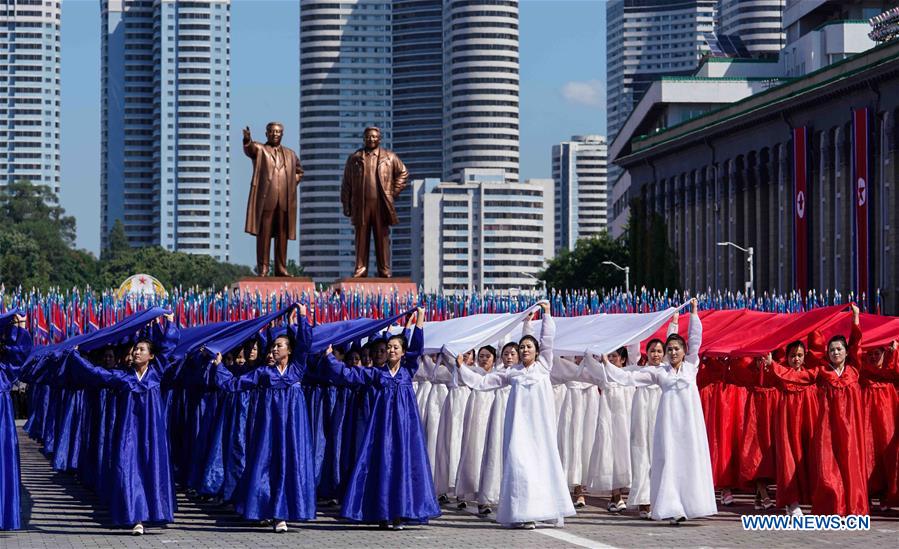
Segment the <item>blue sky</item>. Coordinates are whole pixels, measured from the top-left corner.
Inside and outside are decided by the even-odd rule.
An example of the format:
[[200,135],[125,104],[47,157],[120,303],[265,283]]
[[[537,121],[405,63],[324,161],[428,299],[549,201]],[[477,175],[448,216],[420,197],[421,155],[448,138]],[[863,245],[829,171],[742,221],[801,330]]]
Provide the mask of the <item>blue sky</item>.
[[[553,144],[577,134],[605,132],[605,3],[601,0],[522,0],[520,4],[521,122],[521,178],[551,177],[550,149]],[[249,124],[257,137],[262,137],[265,122],[276,119],[286,123],[285,144],[297,148],[299,62],[283,63],[284,59],[298,59],[298,3],[290,0],[232,0],[231,120],[232,262],[247,264],[254,263],[254,238],[242,232],[251,165],[240,150],[241,128]],[[77,217],[77,246],[98,253],[100,238],[100,17],[98,0],[65,0],[62,11],[62,204],[70,215]],[[297,243],[292,241],[288,257],[298,257]]]

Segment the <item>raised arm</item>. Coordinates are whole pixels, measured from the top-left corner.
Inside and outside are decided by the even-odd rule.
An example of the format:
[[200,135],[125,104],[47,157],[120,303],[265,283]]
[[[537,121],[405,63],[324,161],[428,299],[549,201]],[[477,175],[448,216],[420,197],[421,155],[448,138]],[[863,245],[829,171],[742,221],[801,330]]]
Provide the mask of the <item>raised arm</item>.
[[258,142],[254,142],[251,137],[251,133],[248,125],[243,131],[243,149],[246,155],[247,156],[253,159],[255,159],[261,146]]
[[119,387],[126,385],[121,378],[122,371],[107,370],[93,364],[76,349],[63,354],[63,362],[61,370],[63,373],[65,385],[69,387],[85,388],[100,387]]
[[812,385],[816,383],[818,371],[818,368],[805,368],[798,370],[785,367],[775,361],[771,363],[770,370],[772,374],[783,381],[799,385]]
[[666,331],[666,337],[679,332],[679,320],[680,312],[678,308],[674,313]]
[[565,357],[554,357],[554,361],[553,368],[551,372],[551,378],[554,383],[573,381],[579,380],[579,376],[583,368],[573,360]]
[[423,308],[419,307],[415,314],[415,325],[410,338],[407,349],[402,359],[402,366],[412,370],[413,373],[417,370],[420,356],[421,358],[424,345],[423,330],[425,313]]
[[547,372],[551,372],[553,363],[553,348],[556,326],[550,312],[550,308],[548,302],[541,302],[541,306],[544,310],[543,317],[540,344],[540,352],[537,361]]
[[481,374],[467,367],[462,364],[463,357],[460,353],[456,360],[456,369],[459,377],[464,384],[473,390],[482,391],[488,391],[500,388],[509,384],[509,374],[508,370],[497,371],[496,369],[486,374]]
[[656,367],[647,366],[637,369],[626,369],[613,366],[603,356],[597,359],[588,353],[582,362],[583,370],[580,376],[580,380],[589,382],[602,387],[611,382],[626,386],[643,387],[657,384]]
[[180,331],[174,319],[174,313],[168,313],[164,315],[163,324],[157,324],[151,331],[151,336],[153,344],[156,349],[156,356],[164,369],[168,368],[170,355],[180,341]]
[[848,343],[847,356],[856,367],[860,367],[862,363],[861,356],[861,348],[862,332],[860,326],[860,312],[857,305],[853,302],[851,309],[853,316],[852,324]]
[[699,353],[702,341],[702,324],[698,314],[698,302],[694,297],[691,301],[691,315],[688,334],[686,361],[697,367],[699,363]]
[[330,383],[352,386],[368,386],[373,384],[375,377],[378,373],[378,370],[374,368],[355,368],[347,367],[346,364],[336,359],[329,349],[320,365],[320,375]]

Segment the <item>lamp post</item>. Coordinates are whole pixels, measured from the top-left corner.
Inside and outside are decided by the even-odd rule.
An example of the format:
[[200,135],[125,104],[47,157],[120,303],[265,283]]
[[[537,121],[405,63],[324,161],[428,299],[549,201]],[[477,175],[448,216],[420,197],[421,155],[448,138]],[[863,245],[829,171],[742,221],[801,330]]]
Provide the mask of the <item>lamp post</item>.
[[606,260],[601,263],[605,265],[610,265],[625,273],[625,288],[626,292],[629,291],[629,266],[623,267],[610,260]]
[[525,272],[520,273],[538,282],[540,282],[542,286],[542,290],[544,295],[546,294],[546,282],[543,280],[531,274],[526,272]]
[[754,284],[754,269],[753,264],[754,250],[752,246],[745,248],[731,242],[727,241],[717,243],[718,246],[731,246],[746,253],[749,272],[749,279],[746,284],[746,291],[748,295],[753,290]]

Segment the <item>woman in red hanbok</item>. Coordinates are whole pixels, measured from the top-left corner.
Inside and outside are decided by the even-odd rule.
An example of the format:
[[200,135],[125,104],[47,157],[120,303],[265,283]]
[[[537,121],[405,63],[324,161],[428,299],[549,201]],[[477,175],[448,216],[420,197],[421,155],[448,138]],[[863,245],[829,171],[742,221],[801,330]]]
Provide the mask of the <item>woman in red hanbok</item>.
[[[808,373],[807,382],[780,380],[781,395],[775,417],[775,437],[777,450],[776,471],[776,505],[785,509],[789,515],[802,516],[800,504],[810,504],[812,500],[812,484],[814,476],[812,466],[812,443],[818,419],[818,394],[814,373],[820,365],[812,355],[807,353],[806,343],[795,341],[786,346],[786,368],[795,373]],[[820,333],[809,336],[810,347],[818,341],[823,352],[823,344],[820,340]]]
[[746,388],[729,384],[730,378],[731,361],[726,357],[705,357],[702,362],[697,379],[709,443],[714,485],[721,490],[721,503],[726,506],[733,505],[732,489],[738,485],[739,459],[739,449],[746,396]]
[[771,373],[770,356],[755,359],[747,357],[733,360],[732,375],[735,384],[745,386],[748,391],[742,427],[743,436],[740,449],[738,484],[755,492],[755,510],[767,510],[774,506],[766,488],[776,479],[775,425],[776,413],[780,398],[778,379]]
[[887,350],[877,347],[869,349],[864,355],[861,366],[862,407],[865,429],[866,468],[869,498],[878,497],[882,508],[888,507],[885,501],[888,495],[888,471],[896,466],[894,458],[892,465],[888,461],[890,454],[889,449],[896,435],[896,418],[899,411],[899,400],[894,382],[899,381],[899,372],[896,368],[896,340]]
[[858,366],[859,362],[858,350],[861,337],[858,307],[852,304],[853,322],[850,343],[842,336],[834,336],[828,341],[826,363],[814,370],[795,371],[774,363],[771,368],[780,379],[796,383],[806,383],[814,378],[819,388],[818,428],[813,437],[814,478],[813,483],[812,514],[867,515],[868,511],[864,424]]

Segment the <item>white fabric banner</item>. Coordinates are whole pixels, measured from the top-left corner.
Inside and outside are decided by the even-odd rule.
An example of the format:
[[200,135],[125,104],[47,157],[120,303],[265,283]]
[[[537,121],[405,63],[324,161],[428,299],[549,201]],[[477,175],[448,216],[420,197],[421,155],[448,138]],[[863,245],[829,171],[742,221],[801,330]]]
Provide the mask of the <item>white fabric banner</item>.
[[[555,317],[557,327],[553,353],[557,356],[571,356],[582,355],[588,352],[595,354],[605,354],[632,343],[640,342],[654,333],[671,318],[676,309],[672,308],[652,313],[602,314],[574,317]],[[522,321],[536,309],[536,305],[523,313],[481,314],[436,322],[427,322],[424,329],[425,353],[438,353],[445,347],[453,356],[484,345],[498,346],[507,341],[518,341],[522,335]],[[531,323],[534,334],[539,340],[541,323],[539,319]]]

